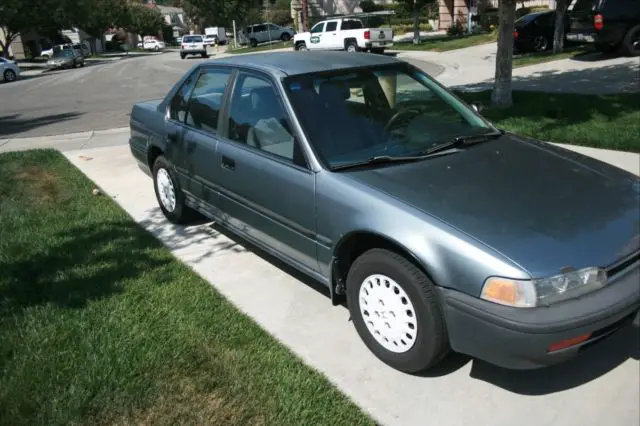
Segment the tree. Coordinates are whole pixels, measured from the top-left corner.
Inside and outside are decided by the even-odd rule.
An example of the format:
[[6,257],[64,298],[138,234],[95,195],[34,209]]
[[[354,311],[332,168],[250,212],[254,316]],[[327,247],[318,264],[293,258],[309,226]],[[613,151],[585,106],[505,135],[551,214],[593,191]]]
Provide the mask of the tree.
[[59,14],[60,6],[57,1],[45,0],[2,0],[0,3],[0,29],[4,36],[4,41],[0,40],[1,55],[8,56],[10,45],[21,33],[30,30],[48,32],[56,26],[56,22],[51,18]]
[[563,51],[564,45],[564,21],[567,10],[570,2],[567,0],[556,0],[556,14],[554,34],[553,47],[553,53],[559,53]]
[[162,29],[164,22],[163,17],[157,9],[147,7],[143,5],[129,5],[129,21],[127,27],[131,30],[136,32],[144,37],[146,35],[157,35]]
[[420,17],[431,4],[435,3],[436,0],[398,0],[397,2],[405,11],[410,13],[413,19],[413,34],[414,32],[413,43],[416,44],[420,44]]
[[246,23],[246,19],[250,10],[255,7],[260,7],[261,3],[260,0],[184,0],[184,7],[185,11],[189,16],[195,22],[204,26],[220,26],[229,27],[234,19],[241,24]]
[[492,93],[492,103],[497,106],[505,107],[512,105],[512,89],[511,85],[512,79],[512,67],[513,45],[514,37],[513,37],[515,17],[516,0],[500,0],[499,11],[498,48],[497,49],[495,78],[494,87]]

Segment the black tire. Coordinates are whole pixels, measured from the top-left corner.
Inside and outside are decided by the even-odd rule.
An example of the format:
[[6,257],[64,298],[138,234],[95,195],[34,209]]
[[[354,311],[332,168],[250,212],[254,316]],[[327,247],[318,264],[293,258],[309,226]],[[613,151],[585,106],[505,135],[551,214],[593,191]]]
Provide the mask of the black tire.
[[[444,317],[435,286],[421,270],[402,256],[384,249],[371,249],[363,254],[354,261],[347,276],[347,299],[351,318],[358,333],[368,348],[382,361],[395,369],[412,374],[422,372],[433,366],[446,356],[449,351],[449,342]],[[360,288],[366,278],[375,274],[382,274],[394,280],[410,300],[415,312],[410,316],[415,318],[416,335],[412,347],[405,352],[397,353],[387,349],[377,342],[369,330],[360,311]]]
[[294,47],[295,50],[298,51],[307,51],[308,49],[305,42],[297,42]]
[[[185,202],[185,198],[172,167],[168,160],[163,156],[158,156],[154,162],[152,172],[153,178],[154,190],[158,204],[166,218],[172,223],[177,224],[184,224],[189,222],[193,217],[193,210],[186,206]],[[167,171],[174,189],[175,199],[175,208],[170,212],[163,204],[158,189],[158,174],[161,169]]]
[[186,55],[181,53],[180,56],[182,60],[184,60],[186,56]]
[[359,51],[358,46],[356,41],[351,40],[346,42],[345,41],[345,46],[344,50],[348,52],[357,52]]
[[632,56],[635,57],[640,56],[640,25],[637,25],[629,30],[625,36],[624,40],[622,44],[623,53],[628,56]]
[[154,49],[154,51],[158,52],[160,50],[159,46],[155,46]]
[[251,48],[252,47],[257,47],[258,43],[257,44],[257,40],[252,38],[249,42]]
[[84,67],[85,66],[85,62],[83,61],[81,62],[80,63],[80,67]]
[[550,45],[548,38],[546,36],[540,35],[541,36],[536,36],[532,42],[532,47],[533,51],[538,52],[543,52],[549,49]]
[[16,74],[12,69],[8,69],[4,71],[3,76],[5,82],[11,82],[16,80]]
[[281,40],[284,42],[286,42],[290,40],[291,38],[290,34],[286,33],[283,33],[281,36]]
[[208,58],[209,56],[206,52],[201,54],[202,58]]

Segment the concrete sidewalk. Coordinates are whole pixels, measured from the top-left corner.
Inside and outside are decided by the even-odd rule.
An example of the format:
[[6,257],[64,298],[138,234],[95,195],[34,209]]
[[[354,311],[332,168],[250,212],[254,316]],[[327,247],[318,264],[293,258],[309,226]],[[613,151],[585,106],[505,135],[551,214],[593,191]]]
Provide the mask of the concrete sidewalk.
[[[310,281],[210,224],[181,227],[168,224],[157,206],[151,179],[137,168],[127,146],[120,146],[124,135],[114,134],[113,147],[74,150],[64,153],[72,162],[126,210],[132,217],[164,243],[178,257],[211,283],[215,288],[310,365],[322,372],[344,392],[382,424],[408,426],[414,425],[463,426],[475,425],[514,426],[562,425],[567,426],[640,426],[640,369],[638,361],[628,357],[633,335],[621,333],[586,356],[564,365],[533,371],[508,371],[461,356],[453,356],[439,369],[424,377],[403,374],[389,368],[374,357],[361,342],[349,320],[348,311],[341,307],[332,307],[325,293]],[[602,158],[613,163],[620,159],[608,153]]]
[[[513,70],[513,88],[517,90],[531,90],[549,92],[559,92],[593,94],[627,93],[640,92],[640,62],[639,58],[619,57],[608,59],[597,53],[517,68]],[[444,52],[412,51],[398,51],[398,58],[413,58],[436,63],[445,67],[445,72],[436,78],[446,86],[467,90],[484,90],[492,88],[495,74],[495,63],[497,43],[487,44]]]

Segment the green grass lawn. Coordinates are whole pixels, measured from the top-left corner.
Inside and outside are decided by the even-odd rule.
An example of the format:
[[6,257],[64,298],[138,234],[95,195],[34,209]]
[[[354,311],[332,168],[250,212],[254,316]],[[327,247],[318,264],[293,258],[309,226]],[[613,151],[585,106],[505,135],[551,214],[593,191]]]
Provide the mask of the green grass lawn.
[[278,42],[274,42],[270,44],[269,43],[256,46],[257,47],[240,47],[237,49],[232,49],[230,44],[227,52],[235,54],[236,53],[250,53],[270,50],[277,49],[289,48],[289,49],[293,50],[293,45],[291,41],[285,42],[280,41]]
[[555,54],[551,51],[536,53],[529,53],[517,55],[514,55],[513,60],[513,67],[515,68],[549,62],[564,59],[576,57],[591,52],[588,48],[581,46],[574,46],[565,48],[563,52]]
[[305,365],[246,316],[238,311],[206,282],[180,262],[150,234],[143,230],[107,196],[92,196],[93,185],[61,155],[48,149],[0,155],[0,425],[126,424],[303,425],[357,425],[374,423],[322,376]]
[[394,43],[393,50],[409,50],[432,51],[440,52],[458,49],[494,42],[497,40],[497,32],[491,32],[493,33],[477,34],[467,36],[453,37],[446,37],[423,40],[420,44],[415,45],[411,42],[404,42]]
[[[554,142],[636,152],[640,151],[640,93],[599,96],[600,95],[554,94],[537,92],[515,91],[513,95],[514,105],[506,109],[488,107],[481,113],[496,125],[511,131],[540,139]],[[457,93],[468,102],[480,102],[486,106],[490,105],[490,91]]]

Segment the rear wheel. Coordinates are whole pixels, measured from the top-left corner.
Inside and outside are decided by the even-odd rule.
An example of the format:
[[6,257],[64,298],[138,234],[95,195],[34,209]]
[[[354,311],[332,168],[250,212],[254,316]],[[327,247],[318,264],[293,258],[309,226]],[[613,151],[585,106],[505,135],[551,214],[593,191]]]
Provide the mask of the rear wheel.
[[623,44],[623,53],[630,56],[640,56],[640,25],[637,25],[629,30],[624,39]]
[[181,53],[180,56],[182,60],[184,60],[186,56],[185,54]]
[[182,192],[177,179],[168,160],[162,156],[158,156],[153,165],[153,178],[156,197],[159,205],[164,215],[171,223],[182,224],[187,223],[193,216],[193,210],[186,206],[184,194]]
[[4,71],[3,76],[4,80],[7,82],[12,82],[16,80],[16,74],[13,70],[9,69],[8,69]]
[[356,42],[354,41],[349,41],[345,43],[345,51],[350,52],[356,52],[358,51],[358,47]]
[[431,367],[443,358],[449,351],[448,337],[443,314],[436,292],[435,286],[423,272],[412,263],[399,254],[384,249],[371,249],[356,259],[350,269],[347,278],[347,297],[350,314],[357,332],[370,350],[381,360],[395,369],[409,373],[418,373]]
[[544,36],[541,35],[539,36],[534,37],[532,45],[534,51],[538,52],[542,52],[547,50],[549,48],[549,44],[548,39]]
[[283,33],[281,36],[281,40],[285,42],[289,41],[291,38],[290,34],[288,33]]
[[250,47],[256,47],[258,44],[256,39],[250,39],[250,43],[249,41]]

